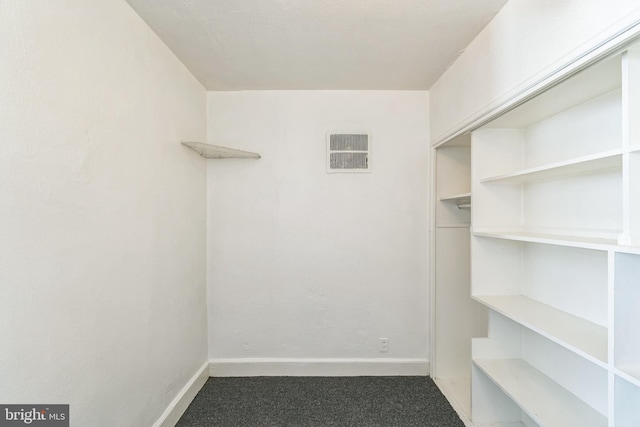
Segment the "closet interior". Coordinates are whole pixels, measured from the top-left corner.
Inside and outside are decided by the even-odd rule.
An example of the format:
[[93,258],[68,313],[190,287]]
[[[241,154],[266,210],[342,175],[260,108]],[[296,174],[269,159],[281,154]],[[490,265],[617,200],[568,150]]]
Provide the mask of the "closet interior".
[[435,248],[435,349],[431,374],[460,414],[475,426],[569,426],[634,427],[640,425],[640,268],[640,47],[636,42],[577,73],[482,126],[436,147]]

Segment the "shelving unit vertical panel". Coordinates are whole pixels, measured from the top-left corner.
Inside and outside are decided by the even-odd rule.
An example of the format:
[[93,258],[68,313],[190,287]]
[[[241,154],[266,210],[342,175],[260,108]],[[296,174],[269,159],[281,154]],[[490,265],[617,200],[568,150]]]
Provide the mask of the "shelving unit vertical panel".
[[615,427],[636,427],[640,426],[640,388],[619,377],[615,377],[615,407],[614,411]]
[[637,119],[640,108],[640,47],[635,47],[627,50],[622,56],[622,124],[623,146],[628,147],[640,144],[640,123]]
[[615,427],[615,375],[611,368],[614,364],[615,358],[615,305],[615,265],[616,255],[613,250],[607,250],[608,275],[607,279],[608,323],[609,327],[607,331],[607,346],[608,376],[608,407],[609,427]]
[[[623,87],[622,106],[622,114],[623,144],[627,149],[637,148],[640,144],[640,102],[640,48],[636,47],[624,52],[622,60],[622,83]],[[640,246],[640,151],[631,151],[625,155],[623,164],[624,218],[625,233],[621,243],[629,245]]]
[[587,249],[529,243],[525,243],[523,250],[522,294],[530,298],[605,327],[608,325],[607,289],[608,269],[608,263],[607,252]]
[[614,339],[615,367],[640,381],[640,310],[639,306],[640,298],[640,255],[617,253],[615,261],[615,271],[614,294],[615,304],[614,327],[615,335]]
[[499,185],[479,182],[483,178],[513,172],[522,169],[522,154],[523,132],[519,129],[481,129],[472,133],[472,191],[473,197],[472,224],[476,227],[486,227],[499,226],[509,228],[520,227],[522,224],[521,185]]
[[[625,178],[624,193],[627,198],[628,208],[627,214],[628,218],[627,226],[628,244],[632,246],[640,246],[640,152],[632,152],[624,156],[629,160],[625,161],[628,172]],[[636,117],[640,117],[640,109],[639,109]]]

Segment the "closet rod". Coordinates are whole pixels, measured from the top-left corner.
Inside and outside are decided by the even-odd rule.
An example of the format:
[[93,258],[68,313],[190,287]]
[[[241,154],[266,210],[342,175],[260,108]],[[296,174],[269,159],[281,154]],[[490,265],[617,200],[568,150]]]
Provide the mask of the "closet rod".
[[458,209],[469,209],[471,208],[471,204],[469,203],[465,204],[457,204]]

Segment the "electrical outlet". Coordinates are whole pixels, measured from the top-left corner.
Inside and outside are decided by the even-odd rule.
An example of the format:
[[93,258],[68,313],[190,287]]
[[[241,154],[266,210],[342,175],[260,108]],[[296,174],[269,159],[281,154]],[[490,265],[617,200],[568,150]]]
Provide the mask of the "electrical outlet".
[[384,353],[388,352],[389,350],[389,339],[387,338],[382,337],[380,338],[379,339],[380,346],[379,348],[379,352]]

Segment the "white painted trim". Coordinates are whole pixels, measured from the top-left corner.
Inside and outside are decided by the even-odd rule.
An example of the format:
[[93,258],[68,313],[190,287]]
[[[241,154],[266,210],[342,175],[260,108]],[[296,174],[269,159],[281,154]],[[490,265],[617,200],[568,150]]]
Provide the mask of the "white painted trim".
[[432,140],[432,146],[437,147],[458,136],[476,129],[532,98],[545,90],[618,50],[625,44],[634,38],[640,35],[640,7],[633,12],[596,37],[573,51],[539,73],[459,122],[447,131]]
[[209,362],[205,362],[202,366],[177,395],[157,421],[153,425],[153,427],[174,427],[177,423],[197,394],[205,384],[209,377]]
[[446,387],[444,387],[439,379],[433,377],[435,383],[438,387],[441,392],[445,397],[456,413],[462,421],[466,427],[474,427],[472,422],[453,395],[449,391]]
[[314,359],[301,358],[297,359],[289,358],[238,358],[236,359],[210,359],[209,372],[210,377],[277,376],[428,376],[430,368],[429,360],[425,359]]
[[436,324],[437,320],[436,303],[436,242],[435,244],[436,237],[437,219],[436,215],[437,179],[437,152],[435,147],[432,147],[430,157],[430,169],[431,173],[429,191],[429,207],[430,211],[429,232],[429,256],[427,260],[429,270],[429,280],[428,284],[429,290],[429,355],[431,361],[430,366],[430,376],[435,379],[437,370],[437,359],[435,349],[436,343]]

